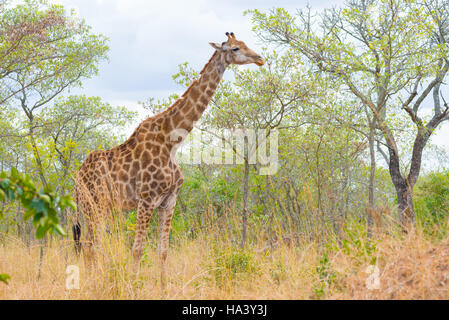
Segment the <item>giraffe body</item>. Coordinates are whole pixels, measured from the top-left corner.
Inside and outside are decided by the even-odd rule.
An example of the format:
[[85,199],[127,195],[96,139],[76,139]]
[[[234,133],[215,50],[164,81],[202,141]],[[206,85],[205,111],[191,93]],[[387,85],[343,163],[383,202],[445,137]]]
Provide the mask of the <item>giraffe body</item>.
[[[109,150],[92,151],[83,163],[77,175],[75,190],[79,209],[86,219],[88,239],[86,249],[92,257],[92,247],[96,244],[95,226],[102,217],[116,208],[127,210],[137,209],[137,221],[133,252],[134,262],[137,269],[143,252],[147,228],[154,209],[158,208],[159,222],[159,251],[161,263],[161,282],[165,285],[169,230],[178,192],[184,180],[184,176],[175,158],[176,150],[201,116],[212,98],[225,70],[230,63],[240,64],[255,63],[260,66],[265,62],[241,41],[236,40],[234,35],[227,33],[228,41],[221,44],[210,43],[216,50],[201,72],[200,78],[194,81],[182,96],[174,104],[164,111],[143,121],[126,142]],[[76,243],[80,246],[80,225],[78,221],[73,230]]]

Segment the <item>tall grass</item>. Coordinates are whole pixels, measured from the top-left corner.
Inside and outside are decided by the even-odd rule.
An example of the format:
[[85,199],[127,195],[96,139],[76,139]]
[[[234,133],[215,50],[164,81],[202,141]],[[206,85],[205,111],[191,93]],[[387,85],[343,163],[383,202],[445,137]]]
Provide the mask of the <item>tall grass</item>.
[[[131,243],[126,222],[118,220],[104,228],[98,245],[96,265],[85,264],[84,257],[75,254],[71,240],[53,238],[48,243],[43,259],[39,279],[39,248],[37,244],[29,246],[12,236],[7,236],[0,248],[0,270],[12,276],[9,285],[0,284],[0,299],[449,299],[449,238],[434,239],[426,237],[419,229],[407,235],[400,234],[393,228],[378,230],[371,240],[367,240],[365,224],[355,220],[346,223],[336,232],[318,241],[305,236],[298,236],[295,241],[288,241],[288,235],[277,232],[275,239],[263,236],[255,237],[244,249],[240,249],[233,232],[226,233],[218,227],[197,231],[194,237],[188,234],[177,233],[172,239],[168,259],[168,281],[166,291],[161,291],[158,257],[156,247],[157,237],[149,237],[139,274],[132,273]],[[80,271],[80,289],[66,289],[67,268],[71,265],[78,266]],[[379,272],[379,286],[373,288],[369,283],[375,267]]]
[[[449,237],[443,231],[434,236],[418,222],[416,231],[403,235],[387,205],[368,213],[373,216],[374,224],[368,238],[366,215],[354,214],[336,217],[323,214],[311,203],[296,217],[289,217],[272,211],[270,215],[251,215],[247,244],[244,249],[240,248],[241,215],[236,205],[222,206],[219,215],[214,206],[205,203],[201,214],[195,216],[176,213],[173,220],[167,269],[168,281],[165,290],[161,289],[159,263],[157,249],[157,211],[153,215],[148,233],[147,243],[138,274],[133,271],[132,248],[135,225],[135,211],[124,215],[106,205],[99,207],[82,185],[77,192],[87,198],[94,211],[84,218],[83,240],[86,247],[86,225],[91,221],[95,228],[96,244],[94,252],[94,263],[84,255],[76,255],[72,240],[53,237],[49,239],[42,260],[40,256],[41,244],[25,242],[10,234],[3,234],[0,249],[0,270],[12,276],[9,285],[0,284],[0,299],[449,299]],[[68,289],[66,282],[70,275],[66,273],[68,266],[77,266],[80,272],[80,289]],[[439,228],[447,229],[447,219],[440,221]]]

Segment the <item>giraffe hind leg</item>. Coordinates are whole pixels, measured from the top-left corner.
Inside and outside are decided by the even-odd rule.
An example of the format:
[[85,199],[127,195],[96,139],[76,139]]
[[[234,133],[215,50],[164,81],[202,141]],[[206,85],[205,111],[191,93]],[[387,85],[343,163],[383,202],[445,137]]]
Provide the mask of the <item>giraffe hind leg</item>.
[[161,268],[161,284],[162,288],[166,288],[167,276],[167,258],[169,246],[169,237],[171,222],[176,202],[176,194],[171,194],[164,204],[158,208],[159,224],[158,230],[159,234],[158,248]]
[[134,262],[134,270],[137,272],[139,268],[141,258],[143,254],[146,240],[147,230],[149,223],[151,217],[155,208],[154,201],[146,200],[140,200],[138,204],[137,217],[136,229],[134,242],[132,250],[133,254]]

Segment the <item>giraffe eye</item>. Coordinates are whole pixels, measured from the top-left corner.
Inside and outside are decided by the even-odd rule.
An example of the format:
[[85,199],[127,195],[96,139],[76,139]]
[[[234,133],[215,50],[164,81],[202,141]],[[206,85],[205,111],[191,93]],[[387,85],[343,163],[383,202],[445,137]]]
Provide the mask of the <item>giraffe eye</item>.
[[235,52],[239,50],[239,48],[237,47],[235,48],[234,48],[231,50]]

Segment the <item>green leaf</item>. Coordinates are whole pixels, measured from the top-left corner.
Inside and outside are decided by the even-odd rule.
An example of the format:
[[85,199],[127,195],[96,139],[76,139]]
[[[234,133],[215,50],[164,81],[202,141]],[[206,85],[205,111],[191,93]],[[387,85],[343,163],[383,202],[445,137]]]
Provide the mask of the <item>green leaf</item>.
[[50,195],[49,197],[47,194],[41,194],[39,195],[40,199],[41,199],[47,203],[50,203],[51,201]]
[[0,282],[5,282],[3,283],[8,284],[8,280],[11,278],[10,275],[6,274],[0,274]]
[[0,181],[0,187],[5,190],[9,188],[10,184],[10,180],[6,178],[7,179],[2,179],[4,180]]
[[15,167],[12,167],[11,170],[11,177],[14,181],[15,180],[19,179],[20,175],[18,171]]
[[49,227],[50,226],[46,225],[45,226],[39,225],[36,231],[36,238],[38,239],[42,239],[45,235],[49,229]]
[[64,229],[58,224],[56,226],[55,224],[54,230],[55,228],[55,233],[59,234],[63,236],[67,236],[67,235]]
[[31,217],[35,215],[36,211],[34,208],[32,209],[26,210],[24,214],[23,219],[25,221],[29,219]]

